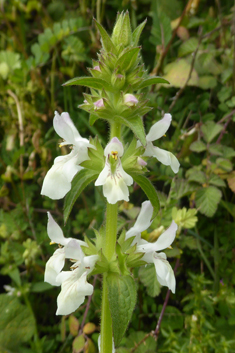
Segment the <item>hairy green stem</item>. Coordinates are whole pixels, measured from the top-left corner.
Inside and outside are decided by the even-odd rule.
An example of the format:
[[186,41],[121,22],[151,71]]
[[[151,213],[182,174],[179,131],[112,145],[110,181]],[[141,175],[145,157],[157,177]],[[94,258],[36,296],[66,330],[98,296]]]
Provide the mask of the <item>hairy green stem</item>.
[[106,275],[104,275],[103,278],[103,283],[102,302],[101,323],[101,339],[100,352],[103,353],[112,353],[112,320],[109,306],[108,297],[108,290],[107,286]]
[[[108,291],[106,277],[106,273],[103,277],[103,285],[102,302],[101,325],[101,353],[112,353],[112,320],[109,306],[108,295]],[[104,254],[109,261],[110,261],[115,253],[116,242],[117,224],[118,207],[118,203],[112,204],[107,203],[106,222],[106,236],[105,241]]]
[[[107,274],[104,274],[103,279],[102,307],[101,318],[101,347],[100,349],[101,353],[112,353],[112,342],[113,338],[112,327],[112,320],[109,306],[108,295],[107,279]],[[107,201],[106,220],[106,232],[103,252],[109,262],[115,253],[116,242],[117,228],[118,203],[114,204],[109,204]],[[111,133],[110,138],[116,137],[120,138],[121,129],[121,125],[118,123],[112,123],[111,128]]]
[[111,130],[110,139],[113,139],[111,138],[116,137],[120,139],[121,131],[121,125],[122,124],[113,122],[111,126]]

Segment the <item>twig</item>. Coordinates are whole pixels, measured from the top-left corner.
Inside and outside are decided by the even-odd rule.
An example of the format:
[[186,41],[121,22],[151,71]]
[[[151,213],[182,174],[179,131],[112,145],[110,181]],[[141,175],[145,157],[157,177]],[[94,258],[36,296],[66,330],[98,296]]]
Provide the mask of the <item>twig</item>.
[[146,341],[149,336],[153,336],[153,331],[145,335],[143,339],[139,342],[137,343],[139,344],[134,345],[136,346],[132,348],[130,352],[132,353],[135,352],[135,351],[140,345]]
[[[219,26],[209,32],[202,36],[202,39],[204,39],[208,37],[214,33],[218,31],[222,28],[222,25]],[[230,21],[228,22],[223,24],[223,26],[230,26],[232,23],[232,21]]]
[[232,118],[233,113],[232,116],[231,114],[227,121],[224,125],[224,126],[216,142],[216,144],[220,144],[220,142],[222,138],[226,131],[226,129],[228,125]]
[[[81,332],[85,324],[86,318],[88,313],[92,298],[93,295],[89,296],[86,307],[83,317],[82,323],[81,326],[80,330]],[[93,286],[94,288],[97,279],[97,275],[94,276]]]
[[226,120],[230,118],[231,116],[235,114],[235,109],[233,110],[222,118],[222,119],[218,121],[218,123],[222,123]]
[[193,70],[196,58],[197,53],[199,49],[202,40],[202,36],[200,36],[199,39],[197,47],[193,54],[193,58],[192,60],[190,69],[188,77],[183,87],[181,87],[179,91],[176,94],[169,108],[168,112],[170,112],[175,105],[177,101],[183,92],[186,87],[188,83],[191,78],[191,77]]
[[[23,121],[22,114],[19,101],[16,95],[9,89],[8,88],[7,92],[14,100],[17,108],[17,112],[19,125],[19,134],[20,146],[21,148],[24,144],[24,134]],[[20,172],[22,176],[23,170],[23,157],[21,154],[20,159]]]
[[[162,310],[159,317],[155,331],[151,331],[151,332],[146,334],[141,341],[136,344],[135,347],[132,348],[130,352],[132,353],[136,351],[139,346],[147,340],[150,336],[155,338],[157,341],[160,331],[160,327],[164,314],[170,295],[170,290],[168,289],[167,293]],[[174,273],[175,275],[178,268],[180,263],[180,259],[178,258],[177,258],[174,270]]]
[[[165,300],[163,305],[162,310],[159,317],[156,328],[153,334],[157,341],[160,332],[160,328],[161,324],[164,314],[165,310],[167,306],[170,295],[170,289],[168,289]],[[174,270],[174,273],[175,275],[178,268],[180,263],[180,259],[178,258],[177,258]]]

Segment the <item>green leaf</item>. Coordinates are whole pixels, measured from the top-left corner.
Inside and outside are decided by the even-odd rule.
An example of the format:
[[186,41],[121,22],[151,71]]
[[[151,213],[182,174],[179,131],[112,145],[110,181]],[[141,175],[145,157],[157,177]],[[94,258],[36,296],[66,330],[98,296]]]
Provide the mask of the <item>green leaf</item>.
[[196,191],[195,197],[196,207],[199,208],[199,211],[204,214],[208,217],[212,217],[215,213],[217,209],[218,203],[220,202],[222,195],[221,191],[217,188],[213,186],[210,186],[205,188],[201,188]]
[[116,121],[127,126],[132,130],[134,134],[140,141],[143,145],[146,145],[146,141],[145,132],[143,124],[143,122],[140,116],[137,116],[129,118],[125,118],[122,116],[115,116],[114,119],[114,121]]
[[195,188],[186,180],[182,179],[178,179],[172,182],[172,198],[179,199],[180,199],[185,196],[189,195],[193,192]]
[[138,89],[142,89],[146,87],[152,85],[150,86],[160,83],[165,83],[170,84],[168,83],[170,82],[165,79],[161,77],[155,76],[157,77],[152,77],[148,78],[141,82],[141,83],[138,87]]
[[8,274],[11,278],[16,284],[16,285],[20,287],[21,285],[21,280],[20,273],[18,268],[14,268],[13,270],[8,273]]
[[94,19],[96,25],[100,33],[101,37],[102,45],[104,49],[108,52],[113,52],[111,53],[116,54],[116,49],[110,37],[102,25],[100,24]]
[[52,288],[53,288],[53,286],[46,282],[38,282],[36,283],[32,283],[31,288],[30,286],[30,291],[33,292],[37,293],[42,292],[43,292]]
[[92,126],[99,118],[99,116],[92,114],[90,114],[89,119],[89,124]]
[[134,352],[137,353],[151,353],[156,352],[157,344],[156,340],[152,337],[151,336],[147,338],[147,339],[143,341],[147,333],[140,331],[133,331],[128,337],[126,341],[126,346],[130,349],[131,349],[135,348]]
[[235,217],[235,204],[221,200],[221,202],[220,202],[223,207],[231,214],[234,219]]
[[187,177],[189,181],[193,181],[197,182],[201,184],[203,184],[207,182],[206,174],[205,173],[201,171],[196,169],[197,168],[191,168],[191,170],[190,168],[186,174]]
[[162,11],[157,7],[159,7],[159,3],[158,1],[154,1],[153,0],[152,5],[153,23],[151,32],[152,36],[150,40],[156,47],[159,43],[160,44],[165,48],[170,40],[172,31],[171,26],[171,21],[169,17]]
[[199,77],[197,86],[203,89],[206,90],[213,88],[215,88],[217,84],[217,81],[215,77],[207,75],[208,76],[203,76]]
[[134,31],[132,35],[132,41],[134,46],[137,46],[139,41],[140,36],[147,21],[147,19],[141,23]]
[[157,193],[153,185],[148,178],[145,177],[145,176],[133,173],[130,173],[134,180],[141,188],[143,190],[150,201],[153,207],[153,212],[152,219],[156,216],[159,211],[160,207],[159,199],[158,198]]
[[190,37],[189,39],[182,43],[180,47],[179,46],[178,55],[180,57],[182,57],[194,52],[196,49],[198,45],[198,38],[194,37]]
[[152,297],[156,297],[160,292],[161,291],[160,288],[161,287],[157,279],[156,272],[154,264],[149,264],[146,266],[144,266],[139,269],[139,277],[141,282],[143,283],[147,290],[147,294]]
[[190,78],[189,82],[187,82],[191,68],[190,64],[184,59],[180,59],[180,60],[172,62],[172,63],[166,65],[164,70],[166,73],[164,76],[165,79],[169,81],[171,86],[182,88],[187,83],[188,86],[197,86],[198,84],[198,75],[195,69],[192,70],[191,78]]
[[1,314],[0,319],[0,352],[8,352],[13,350],[15,352],[19,352],[19,345],[23,342],[28,341],[32,336],[35,330],[35,322],[33,317],[29,309],[24,305],[22,305],[16,297],[11,296],[4,294],[0,294],[0,310]]
[[226,187],[226,185],[225,181],[221,179],[218,175],[212,175],[208,182],[210,183],[208,184],[210,184],[221,187]]
[[200,141],[197,141],[193,142],[190,146],[190,150],[194,152],[198,152],[199,153],[206,150],[206,146],[204,142],[203,144],[203,142],[199,140]]
[[66,223],[73,206],[75,202],[81,193],[89,183],[96,179],[98,175],[98,173],[93,170],[83,169],[77,173],[73,179],[71,189],[67,195],[66,195],[64,203],[64,222]]
[[118,60],[116,64],[117,67],[120,66],[120,70],[123,70],[128,71],[135,63],[137,59],[140,49],[139,47],[135,47],[137,48],[133,48],[125,52]]
[[79,85],[83,86],[100,90],[104,89],[108,91],[110,91],[112,90],[112,86],[104,80],[100,78],[90,77],[76,77],[64,83],[63,86],[78,85]]
[[217,158],[216,161],[216,163],[219,167],[220,168],[227,172],[228,172],[232,171],[233,167],[233,165],[230,160],[229,160],[222,158]]
[[73,348],[73,352],[82,352],[84,348],[85,344],[85,339],[83,335],[82,334],[78,336],[74,339],[74,340],[72,344]]
[[206,141],[206,142],[210,143],[221,131],[223,128],[223,126],[217,123],[215,123],[212,121],[207,121],[206,123],[202,125],[201,130],[203,134]]
[[208,149],[210,153],[210,154],[219,156],[223,156],[223,150],[222,145],[220,145],[213,143],[215,144],[211,144]]
[[108,274],[107,276],[108,296],[113,326],[113,334],[115,347],[119,345],[124,334],[130,321],[136,302],[136,288],[134,280],[131,276],[121,276],[113,274]]
[[125,46],[127,46],[131,44],[132,35],[130,21],[129,13],[127,10],[124,14],[122,23],[122,27],[120,32],[118,40],[119,44],[121,44]]

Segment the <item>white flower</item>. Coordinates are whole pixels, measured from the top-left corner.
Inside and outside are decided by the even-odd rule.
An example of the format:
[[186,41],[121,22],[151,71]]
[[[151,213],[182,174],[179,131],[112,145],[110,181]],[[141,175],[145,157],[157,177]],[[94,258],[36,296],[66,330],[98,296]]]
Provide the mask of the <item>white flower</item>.
[[144,254],[142,260],[148,263],[154,263],[157,277],[158,280],[161,285],[166,286],[175,294],[175,285],[176,285],[174,273],[168,261],[167,261],[165,253],[157,253],[156,251],[162,250],[169,247],[172,243],[174,241],[177,229],[177,224],[173,221],[168,229],[160,235],[156,242],[150,243],[145,240],[141,238],[141,233],[145,230],[151,225],[151,221],[153,210],[153,208],[150,201],[145,201],[142,205],[140,213],[134,225],[126,234],[126,239],[135,236],[135,238],[132,243],[132,245],[137,244],[136,252],[143,252]]
[[162,137],[166,132],[169,128],[172,120],[171,114],[165,114],[163,118],[159,121],[154,124],[150,129],[148,135],[147,133],[146,139],[147,143],[145,152],[142,156],[154,157],[158,159],[162,164],[166,165],[170,165],[170,166],[174,173],[177,173],[180,165],[177,158],[170,152],[159,148],[154,146],[152,142]]
[[111,204],[115,204],[117,201],[122,200],[129,201],[129,192],[128,188],[133,182],[132,177],[126,173],[123,169],[120,158],[123,154],[124,149],[122,144],[117,137],[114,137],[106,147],[104,153],[106,160],[105,166],[99,175],[95,183],[96,186],[103,185],[103,193],[107,200]]
[[58,283],[56,278],[64,266],[65,260],[65,248],[70,246],[70,242],[73,241],[80,245],[87,246],[86,242],[79,240],[71,238],[65,238],[63,234],[62,230],[59,226],[54,220],[50,213],[48,211],[48,220],[47,229],[48,235],[51,240],[52,244],[54,243],[65,246],[56,250],[47,262],[46,265],[44,277],[44,281],[49,283],[52,285],[59,286],[60,284]]
[[55,158],[53,165],[47,173],[44,179],[41,192],[42,195],[45,195],[55,200],[62,198],[70,191],[71,187],[71,182],[76,173],[83,169],[79,164],[84,161],[89,159],[88,154],[88,147],[95,148],[93,145],[91,145],[87,139],[81,137],[78,131],[74,125],[67,112],[63,112],[60,116],[56,111],[53,122],[54,128],[57,134],[64,139],[64,142],[60,144],[60,146],[67,145],[72,145],[72,151],[68,155],[62,156]]
[[126,233],[126,239],[135,236],[135,237],[132,243],[132,246],[137,243],[137,244],[141,242],[142,241],[141,237],[141,233],[148,228],[149,228],[152,222],[151,221],[153,210],[153,208],[150,201],[146,201],[142,203],[141,210],[133,227],[129,229]]
[[98,255],[85,256],[82,251],[80,245],[74,240],[70,240],[69,245],[65,249],[65,258],[71,258],[77,260],[71,267],[72,271],[64,271],[60,272],[56,279],[57,283],[61,285],[61,291],[57,299],[57,307],[56,315],[68,315],[76,310],[84,301],[86,296],[93,294],[93,286],[87,282],[87,275],[93,270],[95,263],[98,259]]

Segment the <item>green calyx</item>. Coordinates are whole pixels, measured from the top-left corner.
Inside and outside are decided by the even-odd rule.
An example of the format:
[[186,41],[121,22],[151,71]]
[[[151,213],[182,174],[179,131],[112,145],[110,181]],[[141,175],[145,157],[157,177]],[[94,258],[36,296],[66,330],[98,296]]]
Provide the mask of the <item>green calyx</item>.
[[142,156],[145,150],[143,146],[137,147],[137,141],[134,137],[132,141],[128,146],[128,143],[125,147],[124,153],[122,157],[122,164],[123,168],[128,174],[132,172],[138,172],[139,174],[143,174],[147,172],[147,168],[145,166],[145,158],[143,157]]
[[104,158],[104,151],[99,141],[97,136],[94,138],[90,138],[90,140],[89,142],[95,147],[93,148],[89,147],[88,150],[88,154],[89,158],[90,159],[85,161],[80,164],[81,166],[87,169],[93,170],[99,173],[101,172],[104,166],[105,161]]
[[125,230],[123,230],[116,244],[115,252],[109,261],[104,254],[103,250],[105,245],[104,243],[105,237],[105,228],[101,227],[99,231],[93,229],[96,237],[91,240],[87,237],[84,239],[88,246],[82,246],[82,250],[86,256],[96,255],[100,256],[91,274],[102,274],[104,273],[111,274],[111,273],[125,276],[126,275],[130,275],[130,268],[139,267],[146,263],[142,260],[143,253],[136,253],[136,243],[133,247],[132,244],[134,237],[125,240]]

